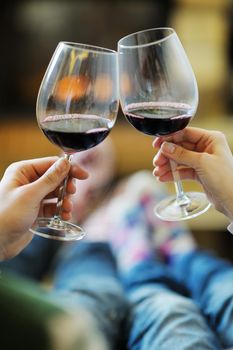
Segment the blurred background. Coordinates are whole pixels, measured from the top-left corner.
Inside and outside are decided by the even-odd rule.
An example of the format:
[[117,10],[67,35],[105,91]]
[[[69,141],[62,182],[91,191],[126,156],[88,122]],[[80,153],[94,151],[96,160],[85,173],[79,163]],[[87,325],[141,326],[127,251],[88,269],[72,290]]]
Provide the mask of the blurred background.
[[[192,65],[198,81],[200,100],[198,112],[191,124],[211,129],[223,130],[233,150],[233,2],[229,0],[131,0],[99,0],[73,1],[69,0],[39,1],[30,0],[10,1],[2,0],[0,4],[0,38],[1,46],[0,65],[1,69],[0,90],[0,146],[1,154],[0,175],[11,162],[22,159],[58,154],[59,150],[44,137],[37,126],[35,111],[36,99],[40,83],[53,52],[59,41],[72,41],[91,44],[116,49],[118,40],[123,36],[136,31],[159,26],[171,26],[177,31]],[[125,120],[120,110],[117,123],[112,133],[112,138],[115,145],[117,157],[117,176],[122,177],[142,168],[152,169],[152,162],[154,151],[151,146],[152,139],[135,131]],[[233,238],[226,230],[227,220],[212,209],[207,213],[188,222],[198,241],[203,247],[217,250],[219,254],[233,259]],[[185,183],[185,189],[197,189],[197,184]]]

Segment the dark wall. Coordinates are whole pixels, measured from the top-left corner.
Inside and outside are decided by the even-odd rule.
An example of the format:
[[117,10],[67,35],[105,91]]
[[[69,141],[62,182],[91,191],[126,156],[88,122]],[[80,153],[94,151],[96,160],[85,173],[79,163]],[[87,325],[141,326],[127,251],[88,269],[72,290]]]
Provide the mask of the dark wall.
[[40,82],[53,52],[59,41],[72,41],[86,43],[116,49],[117,40],[121,37],[132,32],[152,27],[167,26],[172,1],[168,0],[147,1],[143,0],[127,1],[99,1],[95,0],[79,1],[37,1],[1,1],[0,10],[0,40],[1,44],[0,65],[1,69],[0,90],[0,115],[3,119],[8,113],[16,115],[34,113],[36,98]]

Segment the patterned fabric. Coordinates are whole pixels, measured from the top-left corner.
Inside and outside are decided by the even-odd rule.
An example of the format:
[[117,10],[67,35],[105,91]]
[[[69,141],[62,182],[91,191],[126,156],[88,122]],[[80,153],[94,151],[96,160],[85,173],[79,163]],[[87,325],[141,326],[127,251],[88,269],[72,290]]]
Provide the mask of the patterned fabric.
[[183,223],[171,222],[162,221],[155,216],[153,209],[156,204],[168,194],[164,185],[157,182],[153,176],[149,171],[141,171],[131,176],[121,184],[115,192],[114,196],[86,221],[85,227],[87,234],[87,239],[100,240],[107,240],[111,246],[116,257],[120,269],[129,268],[144,259],[155,254],[163,258],[168,259],[170,255],[179,251],[191,250],[195,245],[192,237]]

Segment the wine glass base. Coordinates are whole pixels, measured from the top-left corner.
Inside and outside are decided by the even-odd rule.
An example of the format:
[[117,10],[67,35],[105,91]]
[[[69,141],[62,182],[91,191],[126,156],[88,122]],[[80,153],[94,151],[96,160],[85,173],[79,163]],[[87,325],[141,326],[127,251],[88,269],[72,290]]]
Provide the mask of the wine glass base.
[[155,206],[154,211],[155,215],[161,219],[167,221],[179,221],[191,219],[205,212],[210,208],[211,204],[206,197],[205,193],[199,192],[188,192],[184,194],[189,200],[190,202],[186,204],[181,204],[183,205],[178,204],[177,199],[174,195],[164,199]]
[[69,241],[78,240],[82,239],[85,235],[85,233],[82,228],[72,223],[60,220],[59,219],[59,223],[56,223],[53,218],[38,218],[33,226],[30,230],[33,234],[36,234],[45,238],[54,239],[52,240]]

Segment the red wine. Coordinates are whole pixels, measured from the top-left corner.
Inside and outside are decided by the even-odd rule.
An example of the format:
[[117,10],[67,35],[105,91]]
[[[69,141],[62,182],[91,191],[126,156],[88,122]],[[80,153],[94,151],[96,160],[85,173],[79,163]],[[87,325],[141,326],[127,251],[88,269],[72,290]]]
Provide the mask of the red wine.
[[186,127],[193,116],[193,109],[189,105],[181,103],[159,102],[146,102],[142,103],[134,103],[126,106],[124,112],[127,119],[136,129],[146,134],[156,136],[167,135],[178,131]]
[[81,151],[86,150],[95,146],[101,142],[106,138],[110,131],[112,122],[108,119],[92,115],[69,114],[65,115],[48,116],[41,124],[41,128],[43,132],[50,141],[61,148],[67,153],[72,153]]

